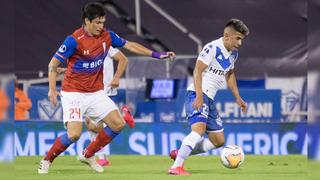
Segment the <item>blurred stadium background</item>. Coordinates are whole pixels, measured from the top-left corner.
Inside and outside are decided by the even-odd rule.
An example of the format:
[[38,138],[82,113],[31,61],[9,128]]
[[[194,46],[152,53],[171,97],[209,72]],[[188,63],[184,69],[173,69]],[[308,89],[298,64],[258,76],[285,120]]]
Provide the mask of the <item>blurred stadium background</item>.
[[[306,156],[308,154],[307,125],[310,129],[309,134],[310,140],[309,156],[320,158],[319,144],[316,123],[318,119],[319,101],[319,88],[320,25],[317,19],[320,14],[320,0],[261,0],[257,1],[251,0],[183,0],[100,0],[107,8],[107,27],[126,39],[138,42],[157,51],[171,50],[177,53],[177,59],[173,62],[164,61],[158,62],[149,58],[133,56],[127,52],[123,52],[129,57],[129,64],[120,86],[117,99],[119,105],[128,104],[133,110],[137,125],[135,129],[125,129],[105,151],[109,154],[166,155],[172,150],[179,147],[182,139],[189,131],[184,115],[183,100],[187,85],[192,79],[192,73],[198,52],[207,43],[221,36],[224,23],[230,18],[235,17],[241,19],[249,26],[251,33],[245,40],[240,50],[240,55],[236,65],[236,71],[240,92],[249,105],[248,113],[241,114],[228,89],[222,90],[217,95],[217,105],[225,122],[226,144],[237,144],[243,148],[246,154],[265,155],[280,155],[297,154]],[[47,1],[43,0],[15,1],[3,0],[4,7],[1,22],[5,28],[1,28],[2,40],[7,43],[1,50],[2,57],[0,67],[2,88],[10,98],[11,105],[5,115],[8,120],[1,123],[1,143],[0,161],[12,160],[14,156],[32,156],[45,154],[59,133],[63,132],[61,104],[56,108],[51,107],[47,98],[48,85],[47,68],[50,59],[66,35],[81,25],[81,8],[88,0],[55,0]],[[27,93],[32,102],[32,107],[29,111],[28,120],[14,121],[14,78],[16,78],[20,88]],[[77,155],[90,141],[85,131],[80,140],[64,154]],[[213,151],[208,154],[219,154],[219,151]]]

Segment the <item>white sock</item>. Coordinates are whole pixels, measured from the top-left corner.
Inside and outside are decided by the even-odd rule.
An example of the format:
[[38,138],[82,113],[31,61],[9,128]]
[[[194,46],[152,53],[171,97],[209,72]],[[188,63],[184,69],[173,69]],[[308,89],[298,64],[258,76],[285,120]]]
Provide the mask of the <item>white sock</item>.
[[92,131],[88,131],[91,142],[92,141],[96,138],[97,134],[97,133]]
[[103,154],[97,154],[99,155],[95,155],[99,158],[97,159],[104,160],[106,159],[106,156]]
[[194,155],[207,152],[211,150],[216,149],[216,148],[211,142],[209,139],[202,139],[202,140],[198,142],[193,150],[192,149],[191,155]]
[[195,146],[201,139],[201,136],[197,133],[193,131],[189,134],[189,135],[185,137],[179,150],[175,161],[171,168],[175,168],[179,166],[183,166],[184,160],[188,157]]

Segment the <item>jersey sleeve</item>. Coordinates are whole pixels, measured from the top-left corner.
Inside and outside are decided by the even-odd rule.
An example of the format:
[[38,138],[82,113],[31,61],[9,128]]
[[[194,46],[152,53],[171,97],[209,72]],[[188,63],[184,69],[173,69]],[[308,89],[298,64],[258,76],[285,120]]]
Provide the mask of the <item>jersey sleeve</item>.
[[115,33],[113,31],[109,31],[111,39],[111,45],[114,47],[123,47],[126,43],[127,41],[124,39],[120,37]]
[[108,56],[111,57],[115,56],[119,51],[117,48],[113,48],[111,45],[108,52]]
[[215,49],[214,49],[212,44],[209,44],[205,45],[205,46],[200,53],[197,59],[198,60],[202,61],[204,63],[209,66],[212,61],[212,60],[215,55]]
[[77,46],[77,42],[76,41],[72,36],[68,36],[60,47],[56,52],[54,56],[54,57],[58,59],[59,61],[64,62],[70,57],[72,56],[75,51]]

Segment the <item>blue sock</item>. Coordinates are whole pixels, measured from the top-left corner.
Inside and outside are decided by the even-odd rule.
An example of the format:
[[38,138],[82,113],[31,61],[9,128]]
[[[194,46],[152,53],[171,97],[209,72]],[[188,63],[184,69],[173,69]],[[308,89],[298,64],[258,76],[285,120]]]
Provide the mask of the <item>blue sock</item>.
[[61,143],[67,147],[71,145],[73,143],[74,143],[71,139],[70,140],[67,134],[67,133],[64,134],[60,136],[61,142]]
[[110,127],[106,126],[104,129],[105,133],[109,136],[113,138],[114,138],[120,133],[118,132],[114,132]]

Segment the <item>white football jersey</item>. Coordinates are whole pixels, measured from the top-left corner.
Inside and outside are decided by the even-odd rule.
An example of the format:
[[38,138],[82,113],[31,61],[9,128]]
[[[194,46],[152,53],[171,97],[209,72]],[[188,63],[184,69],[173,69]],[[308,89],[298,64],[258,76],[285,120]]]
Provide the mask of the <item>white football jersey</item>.
[[110,46],[110,48],[107,55],[104,60],[103,78],[104,84],[104,89],[107,95],[109,96],[113,96],[117,95],[117,89],[115,88],[111,88],[109,85],[112,79],[113,79],[114,73],[113,61],[112,57],[118,53],[119,51],[119,50]]
[[[234,68],[234,64],[238,56],[238,50],[229,51],[228,52],[223,43],[223,39],[222,37],[209,43],[205,45],[205,46],[199,55],[197,59],[201,61],[208,66],[202,74],[202,90],[209,98],[214,99],[216,93],[219,89],[223,88],[226,82],[225,76],[228,71]],[[187,90],[195,91],[194,83],[192,83]]]

